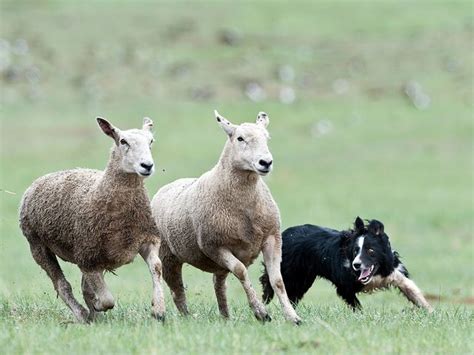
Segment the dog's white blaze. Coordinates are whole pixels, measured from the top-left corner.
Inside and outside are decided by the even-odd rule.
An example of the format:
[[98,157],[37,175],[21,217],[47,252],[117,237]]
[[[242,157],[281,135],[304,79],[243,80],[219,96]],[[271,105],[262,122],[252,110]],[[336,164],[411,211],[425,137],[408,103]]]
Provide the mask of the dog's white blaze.
[[361,263],[361,259],[360,259],[363,247],[365,237],[359,237],[357,240],[358,248],[359,246],[359,251],[355,258],[354,259],[352,263],[352,267],[357,271],[354,266],[355,263]]

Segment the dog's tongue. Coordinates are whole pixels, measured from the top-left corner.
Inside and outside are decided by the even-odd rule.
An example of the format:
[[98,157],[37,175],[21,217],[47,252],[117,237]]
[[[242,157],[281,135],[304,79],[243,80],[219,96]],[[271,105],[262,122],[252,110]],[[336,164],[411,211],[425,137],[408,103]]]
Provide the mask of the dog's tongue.
[[359,281],[364,278],[370,275],[371,269],[372,268],[366,268],[362,270],[360,275],[358,279]]

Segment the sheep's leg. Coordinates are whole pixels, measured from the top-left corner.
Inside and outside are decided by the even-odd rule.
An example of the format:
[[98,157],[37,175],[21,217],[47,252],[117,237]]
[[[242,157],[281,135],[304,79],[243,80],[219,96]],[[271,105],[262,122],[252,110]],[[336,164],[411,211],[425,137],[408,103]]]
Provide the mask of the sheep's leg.
[[295,323],[296,324],[300,324],[301,320],[296,313],[287,295],[280,268],[281,258],[281,236],[269,236],[263,245],[262,250],[264,261],[272,288],[278,297],[286,319]]
[[389,277],[393,278],[391,285],[398,287],[400,291],[404,294],[407,299],[419,307],[425,308],[429,313],[433,312],[433,308],[427,301],[423,295],[421,291],[413,281],[404,275],[398,270],[395,270]]
[[164,296],[163,292],[161,279],[162,271],[162,265],[159,256],[159,243],[153,243],[149,243],[142,246],[139,252],[142,257],[146,262],[149,268],[152,277],[153,287],[152,310],[152,316],[159,320],[164,320],[165,314],[165,309]]
[[226,290],[226,280],[228,273],[226,272],[224,273],[215,273],[213,276],[214,287],[217,300],[220,313],[224,318],[229,318],[229,314],[227,301]]
[[165,281],[169,287],[175,304],[178,310],[181,314],[185,316],[189,314],[187,306],[184,286],[182,276],[182,263],[172,253],[168,246],[163,242],[160,247],[160,257],[162,261],[163,265],[163,277]]
[[252,286],[249,278],[247,269],[243,263],[239,260],[227,249],[220,248],[216,253],[216,251],[207,253],[206,255],[218,264],[233,273],[241,283],[244,289],[248,299],[248,301],[257,319],[261,321],[270,321],[271,319],[266,310],[262,302],[258,298],[256,293]]
[[84,300],[86,304],[89,309],[89,313],[88,320],[90,321],[94,321],[98,312],[95,309],[94,303],[95,301],[95,295],[94,291],[92,287],[87,281],[85,276],[83,273],[82,277],[81,286]]
[[52,281],[55,289],[60,298],[62,299],[71,310],[76,318],[80,322],[86,322],[88,318],[88,312],[75,298],[73,294],[71,285],[66,279],[62,271],[55,255],[43,245],[30,245],[31,253],[36,262],[44,269]]
[[84,299],[90,311],[89,314],[89,320],[94,320],[97,312],[104,311],[104,312],[114,307],[114,299],[112,295],[108,289],[104,279],[104,275],[103,272],[83,272],[81,285]]

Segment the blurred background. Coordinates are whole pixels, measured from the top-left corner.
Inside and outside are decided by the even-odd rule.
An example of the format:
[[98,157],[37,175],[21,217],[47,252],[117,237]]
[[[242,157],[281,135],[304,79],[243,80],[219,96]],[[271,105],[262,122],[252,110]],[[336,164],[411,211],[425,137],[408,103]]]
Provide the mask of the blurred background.
[[[270,115],[271,148],[276,168],[266,180],[281,210],[283,228],[300,223],[312,223],[342,229],[350,227],[356,216],[382,220],[393,247],[399,251],[414,279],[435,304],[473,304],[473,262],[473,14],[471,2],[409,2],[219,1],[81,1],[2,1],[0,24],[1,205],[0,220],[0,297],[11,299],[24,295],[46,302],[55,295],[49,280],[32,259],[27,244],[17,225],[17,209],[23,192],[34,179],[49,172],[77,167],[104,169],[112,143],[98,128],[94,117],[103,115],[121,129],[140,127],[143,115],[154,119],[157,142],[153,147],[157,171],[146,183],[150,196],[165,184],[178,178],[198,176],[215,165],[227,137],[214,122],[214,108],[235,123],[254,121],[259,110]],[[149,278],[142,260],[117,270],[119,277],[108,277],[113,292],[120,300],[148,300]],[[211,275],[187,267],[185,271],[189,303],[208,302],[212,297]],[[342,305],[326,282],[318,282],[307,298],[308,304]],[[407,305],[397,294],[387,292],[361,299],[363,303],[390,304],[400,308]],[[240,285],[232,279],[229,286],[233,301],[246,302]],[[77,293],[80,277],[76,267],[65,265],[66,273]],[[261,266],[255,264],[251,269],[254,285]]]

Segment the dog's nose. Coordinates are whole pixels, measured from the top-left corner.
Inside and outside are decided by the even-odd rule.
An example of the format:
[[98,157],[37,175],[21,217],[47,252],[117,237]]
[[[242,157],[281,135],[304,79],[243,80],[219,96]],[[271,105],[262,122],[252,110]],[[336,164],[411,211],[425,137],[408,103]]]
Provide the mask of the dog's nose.
[[149,171],[152,169],[153,165],[153,163],[150,164],[142,163],[139,165],[146,170]]
[[267,168],[269,168],[271,166],[273,161],[271,160],[267,161],[267,160],[260,159],[262,160],[259,160],[259,164],[264,167]]
[[353,267],[355,270],[359,270],[361,266],[361,263],[359,262],[354,262],[353,265]]

